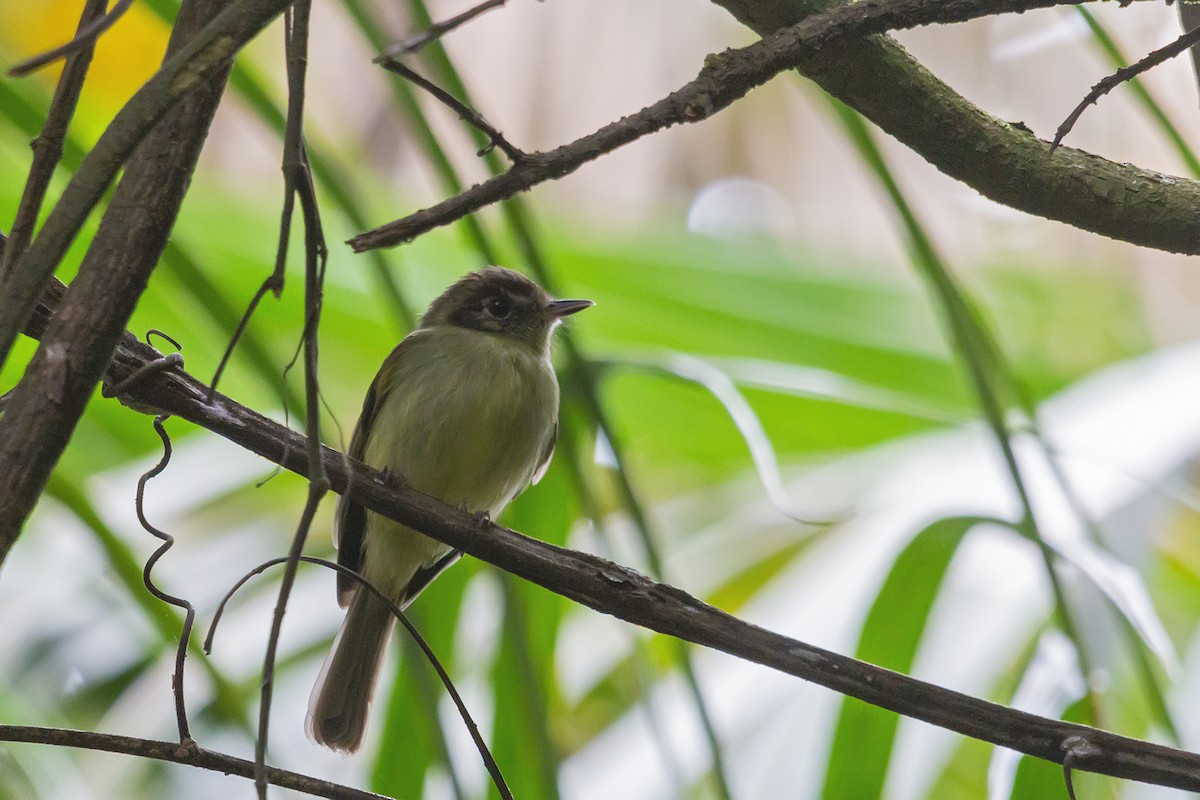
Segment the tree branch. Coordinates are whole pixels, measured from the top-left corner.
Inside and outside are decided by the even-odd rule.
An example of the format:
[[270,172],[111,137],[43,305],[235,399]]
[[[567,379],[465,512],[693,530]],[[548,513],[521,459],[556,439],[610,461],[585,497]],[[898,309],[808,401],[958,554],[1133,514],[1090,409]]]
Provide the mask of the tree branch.
[[375,63],[379,64],[385,69],[418,86],[455,112],[461,119],[477,129],[489,139],[489,143],[478,151],[477,156],[484,156],[493,148],[499,148],[514,164],[525,157],[525,153],[509,142],[501,132],[487,121],[479,112],[473,109],[444,89],[407,66],[391,55],[385,54],[375,59]]
[[[947,86],[887,36],[876,36],[865,39],[842,40],[803,59],[797,66],[799,72],[860,113],[943,172],[963,182],[990,199],[1019,210],[1133,244],[1187,254],[1200,254],[1200,183],[1161,174],[1065,147],[1048,156],[1048,144],[1019,127],[990,116]],[[711,0],[764,37],[827,8],[830,0]]]
[[[830,71],[841,69],[891,101],[892,80],[887,73],[846,68],[855,61],[847,56],[830,56],[849,47],[878,47],[879,37],[863,40],[854,37],[937,22],[953,22],[1001,12],[1015,12],[1061,4],[1066,0],[865,0],[812,16],[780,29],[751,46],[709,56],[697,78],[651,106],[555,150],[528,154],[508,171],[443,202],[350,239],[355,251],[394,246],[548,180],[560,178],[602,155],[649,134],[680,124],[708,118],[787,68],[829,64]],[[1190,212],[1200,201],[1200,184],[1114,163],[1079,151],[1062,148],[1052,163],[1058,167],[1068,163],[1072,182],[1067,192],[1079,219],[1065,220],[1098,232],[1167,249],[1200,253],[1200,217]],[[991,121],[1002,128],[1002,143],[1020,142],[1025,152],[1027,170],[1035,173],[1051,165],[1048,144],[1008,124]],[[962,146],[961,136],[948,136],[946,127],[933,127],[940,148]],[[992,170],[990,162],[974,147],[963,169]],[[1006,173],[1014,198],[1026,203],[1042,203]],[[1037,213],[1056,219],[1061,218],[1060,202],[1045,204]],[[1130,219],[1132,198],[1155,200]],[[911,87],[900,86],[897,91],[912,92]],[[914,116],[910,109],[900,116]]]
[[[1200,790],[1200,756],[1077,724],[1039,717],[943,688],[759,628],[704,603],[681,590],[657,582],[606,559],[532,539],[445,504],[325,447],[321,457],[332,489],[377,512],[574,601],[640,626],[752,661],[910,717],[1059,764],[1069,758],[1072,769],[1195,791]],[[123,400],[149,406],[188,420],[303,476],[307,473],[306,438],[217,393],[208,404],[208,387],[182,371],[152,375]],[[126,333],[110,367],[108,380],[119,382],[161,354]],[[43,306],[35,319],[43,320],[54,311]]]
[[[66,729],[8,725],[0,724],[0,741],[42,744],[116,753],[191,766],[252,779],[254,767],[253,762],[201,748],[193,742],[175,743],[118,735]],[[273,785],[332,800],[389,800],[383,796],[289,771],[271,767],[267,771],[268,780]]]

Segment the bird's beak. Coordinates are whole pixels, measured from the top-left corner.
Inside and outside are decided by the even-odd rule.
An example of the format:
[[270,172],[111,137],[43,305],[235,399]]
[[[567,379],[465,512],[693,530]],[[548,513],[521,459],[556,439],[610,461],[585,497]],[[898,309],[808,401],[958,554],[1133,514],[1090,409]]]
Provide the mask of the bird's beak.
[[594,305],[594,302],[589,300],[556,300],[551,302],[547,306],[547,312],[552,319],[558,319],[578,312]]

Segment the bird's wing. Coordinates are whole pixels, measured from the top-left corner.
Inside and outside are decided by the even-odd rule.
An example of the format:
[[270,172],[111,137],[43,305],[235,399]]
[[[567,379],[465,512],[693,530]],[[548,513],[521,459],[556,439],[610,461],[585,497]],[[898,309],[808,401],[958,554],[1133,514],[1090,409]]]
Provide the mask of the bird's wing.
[[[353,502],[344,495],[339,497],[334,526],[334,544],[338,549],[338,564],[361,574],[365,539],[367,512],[364,506]],[[353,434],[348,455],[359,461],[363,460],[372,431],[375,415],[383,403],[386,393],[393,382],[389,378],[394,374],[399,360],[407,349],[411,339],[406,337],[387,357],[366,393],[361,414]],[[337,579],[338,604],[346,608],[358,585],[352,578],[339,572]]]
[[556,419],[551,429],[551,433],[545,446],[539,463],[531,478],[531,484],[536,484],[542,479],[548,468],[554,454],[558,430],[558,423]]

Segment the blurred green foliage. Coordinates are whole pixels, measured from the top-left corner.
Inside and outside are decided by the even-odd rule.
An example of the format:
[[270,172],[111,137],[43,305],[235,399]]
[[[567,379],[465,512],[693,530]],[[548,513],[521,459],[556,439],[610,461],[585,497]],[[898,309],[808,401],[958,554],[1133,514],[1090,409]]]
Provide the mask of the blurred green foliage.
[[[862,489],[906,463],[890,454],[972,431],[979,415],[962,360],[939,330],[940,309],[912,276],[766,237],[721,238],[690,233],[669,214],[634,231],[588,231],[564,216],[540,212],[536,244],[562,295],[592,298],[598,307],[571,324],[577,350],[597,364],[602,405],[624,450],[623,474],[647,506],[669,579],[736,614],[789,592],[796,578],[853,524],[856,504],[838,526],[814,529],[779,515],[758,482],[748,443],[718,398],[686,379],[646,370],[645,361],[681,353],[702,359],[738,382],[786,479],[802,482],[815,467],[863,460]],[[152,544],[132,520],[132,482],[159,454],[148,418],[96,396],[0,583],[0,619],[19,597],[40,599],[38,572],[53,569],[64,610],[34,608],[45,621],[0,631],[0,720],[172,735],[166,671],[180,619],[143,592],[138,571]],[[463,686],[508,780],[521,798],[568,797],[563,766],[644,715],[677,796],[711,796],[708,752],[678,732],[678,717],[695,713],[690,700],[660,701],[680,679],[678,655],[662,638],[613,626],[596,642],[576,640],[594,621],[563,599],[468,561],[438,580],[412,609],[412,616]],[[331,254],[321,330],[321,379],[327,442],[343,447],[374,369],[408,326],[400,307],[421,308],[445,285],[486,258],[478,231],[440,230],[394,253],[362,258],[337,245],[367,220],[381,222],[413,206],[337,161],[338,148],[321,148],[330,165],[317,174]],[[404,642],[392,686],[381,688],[369,751],[349,764],[314,755],[295,722],[336,622],[331,577],[305,571],[285,633],[273,758],[283,765],[332,775],[395,797],[483,796],[489,792],[425,663]],[[984,257],[965,281],[1026,393],[1039,402],[1109,364],[1150,351],[1151,343],[1129,276],[1104,264],[1010,264]],[[257,562],[284,552],[305,495],[302,480],[256,461],[175,420],[176,461],[150,491],[153,517],[182,541],[163,566],[163,582],[197,601],[203,624],[223,590]],[[180,340],[189,371],[208,379],[245,304],[271,268],[281,186],[243,186],[236,175],[200,170],[165,258],[130,323],[135,333],[158,327]],[[954,558],[978,519],[947,512],[944,518],[914,522],[860,597],[848,641],[859,657],[903,671],[912,671],[947,594]],[[645,569],[655,560],[633,544],[627,505],[585,403],[567,393],[565,415],[575,429],[546,478],[514,503],[502,522],[548,541],[605,552]],[[722,663],[705,662],[697,674],[716,715],[734,797],[751,797],[765,768],[804,797],[885,797],[901,730],[896,716],[852,701],[814,721],[828,756],[797,788],[789,758],[768,763],[736,745],[738,716],[724,700]],[[212,659],[191,652],[188,696],[201,743],[247,752],[261,645],[275,584],[263,577],[246,588]],[[129,761],[97,781],[105,761],[14,745],[0,748],[0,799],[62,796],[203,796],[218,784],[185,770]],[[242,403],[298,423],[298,370],[283,373],[299,341],[302,275],[294,258],[285,295],[258,310],[220,388]],[[1200,605],[1195,516],[1172,505],[1160,538],[1148,531],[1139,566],[1177,646],[1186,651]],[[12,218],[51,83],[0,79],[0,221]],[[1110,684],[1090,700],[1127,733],[1148,736],[1165,722],[1142,701],[1144,673],[1132,669],[1106,629],[1088,656],[1110,670]],[[992,747],[960,740],[925,782],[930,798],[983,798]],[[980,691],[1010,701],[1051,619],[1042,612],[1028,620],[1019,644]],[[277,135],[283,96],[256,80],[251,59],[238,75],[228,102]],[[1005,796],[1034,797],[1062,791],[1060,770],[1024,761]],[[64,183],[107,111],[86,104],[50,198]],[[0,390],[13,386],[35,345],[23,341],[0,379]],[[328,502],[310,539],[312,553],[330,555]],[[523,252],[519,231],[510,224],[491,244],[503,253]],[[78,239],[59,275],[68,281],[86,246],[91,228]],[[1070,599],[1081,616],[1105,606],[1085,590]],[[583,678],[566,678],[571,660],[592,662]],[[616,747],[607,780],[624,770]],[[17,46],[9,36],[0,55],[13,61]],[[628,797],[646,779],[630,770]],[[1121,795],[1122,787],[1106,780],[1096,791]],[[812,516],[844,513],[822,505]]]

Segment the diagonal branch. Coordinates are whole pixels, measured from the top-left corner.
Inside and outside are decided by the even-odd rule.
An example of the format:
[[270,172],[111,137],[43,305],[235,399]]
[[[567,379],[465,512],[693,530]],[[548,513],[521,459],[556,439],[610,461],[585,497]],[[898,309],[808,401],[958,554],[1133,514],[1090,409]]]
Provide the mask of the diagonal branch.
[[[185,765],[247,778],[252,778],[254,766],[250,761],[198,747],[194,742],[176,743],[144,739],[134,737],[77,730],[0,724],[0,741],[33,743],[117,753]],[[270,767],[267,771],[268,781],[274,785],[330,800],[388,800],[383,796],[281,769]]]
[[[833,51],[838,43],[894,29],[909,28],[936,22],[955,22],[1003,12],[1014,12],[1065,4],[1070,0],[862,0],[807,18],[764,37],[761,41],[746,47],[708,56],[697,78],[652,105],[555,150],[527,154],[508,171],[443,202],[354,237],[349,243],[359,252],[399,244],[546,181],[563,177],[586,163],[642,137],[676,125],[703,120],[720,111],[781,72]],[[1194,203],[1200,198],[1200,185],[1182,181],[1171,185]],[[852,61],[843,61],[840,68],[851,70]],[[1200,222],[1193,220],[1192,225],[1200,231]],[[870,78],[880,83],[878,73]]]
[[419,86],[439,101],[457,113],[459,117],[489,138],[489,143],[476,154],[483,157],[493,148],[498,148],[506,154],[514,164],[525,158],[525,153],[509,142],[500,131],[493,126],[477,111],[473,109],[447,91],[390,55],[386,54],[375,59],[383,68]]
[[[913,718],[1059,764],[1069,757],[1072,769],[1200,792],[1200,755],[1076,724],[1040,717],[949,690],[754,626],[715,608],[674,587],[664,585],[606,559],[532,539],[445,504],[325,447],[321,458],[332,489],[377,512],[581,604],[639,626],[752,661]],[[207,403],[208,387],[183,371],[154,375],[136,388],[131,400],[188,420],[303,476],[309,469],[306,438],[219,394]],[[160,356],[157,351],[127,333],[114,356],[108,379],[118,382]],[[42,307],[39,320],[54,312]]]

